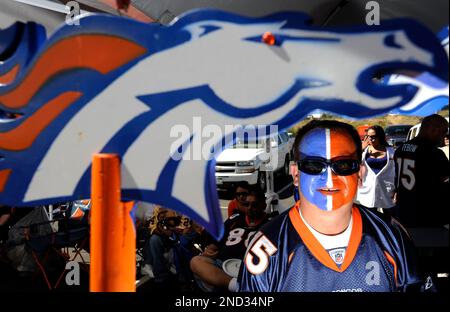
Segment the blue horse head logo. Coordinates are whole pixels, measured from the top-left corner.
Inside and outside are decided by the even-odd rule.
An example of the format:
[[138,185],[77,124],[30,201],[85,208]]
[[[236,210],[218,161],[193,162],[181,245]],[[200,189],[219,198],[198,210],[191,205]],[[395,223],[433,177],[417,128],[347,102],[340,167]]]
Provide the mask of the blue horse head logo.
[[[4,119],[0,126],[0,202],[12,205],[30,205],[89,198],[91,157],[94,152],[110,152],[120,154],[122,162],[122,197],[156,203],[177,210],[194,218],[216,236],[220,234],[221,220],[214,176],[214,158],[196,160],[176,159],[170,134],[174,125],[187,125],[191,136],[177,145],[184,151],[202,134],[188,123],[196,116],[221,129],[223,136],[207,143],[213,157],[221,150],[216,148],[224,138],[232,136],[234,130],[226,130],[226,125],[277,125],[280,130],[293,125],[315,108],[353,117],[365,117],[383,113],[407,103],[417,91],[416,87],[408,85],[387,86],[372,79],[378,75],[399,70],[426,71],[448,81],[447,57],[432,33],[411,20],[389,21],[378,27],[358,27],[350,29],[325,29],[305,25],[306,16],[298,13],[282,13],[259,19],[252,19],[217,11],[194,11],[182,17],[172,26],[148,25],[117,17],[90,16],[80,20],[80,27],[64,26],[40,47],[27,64],[22,57],[13,54],[10,59],[22,65],[14,80],[0,86],[0,109],[20,117]],[[261,38],[269,31],[275,40],[272,45],[266,44]]]

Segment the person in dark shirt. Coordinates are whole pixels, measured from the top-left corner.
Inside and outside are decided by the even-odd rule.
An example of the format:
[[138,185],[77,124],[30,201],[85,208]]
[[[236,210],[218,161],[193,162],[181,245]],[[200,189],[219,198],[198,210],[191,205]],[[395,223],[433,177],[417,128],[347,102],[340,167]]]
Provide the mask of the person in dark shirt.
[[267,221],[267,216],[265,212],[266,206],[264,194],[256,189],[251,189],[247,197],[247,203],[248,207],[245,214],[240,213],[236,213],[226,220],[224,225],[225,229],[223,239],[219,242],[213,241],[207,246],[202,254],[193,258],[190,264],[192,272],[194,273],[199,287],[206,291],[226,290],[235,291],[237,287],[236,278],[226,273],[223,269],[223,263],[228,260],[234,259],[235,263],[240,263],[236,260],[242,260],[249,242],[262,224]]
[[[445,135],[448,131],[448,121],[441,116],[434,114],[423,119],[418,136],[399,146],[394,155],[396,167],[397,207],[396,215],[400,222],[405,225],[415,244],[419,257],[420,266],[427,275],[437,277],[439,272],[449,272],[449,234],[448,230],[449,218],[448,200],[449,182],[449,162],[443,151],[439,147],[443,145]],[[442,279],[434,279],[438,282]]]
[[449,175],[449,165],[448,160],[443,152],[438,147],[443,145],[444,136],[448,131],[448,123],[446,119],[439,115],[434,114],[423,119],[419,133],[417,137],[400,145],[395,152],[394,158],[396,167],[397,209],[397,216],[400,222],[407,227],[431,227],[442,226],[449,223],[449,210],[446,202],[448,197]]

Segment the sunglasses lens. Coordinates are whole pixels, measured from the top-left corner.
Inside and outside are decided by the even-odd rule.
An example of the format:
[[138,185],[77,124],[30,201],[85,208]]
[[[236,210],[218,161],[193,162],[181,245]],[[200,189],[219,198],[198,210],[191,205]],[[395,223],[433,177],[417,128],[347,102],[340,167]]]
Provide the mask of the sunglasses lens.
[[313,175],[317,175],[323,173],[326,168],[326,163],[322,162],[318,160],[303,160],[298,163],[298,166],[299,170],[307,174]]
[[331,168],[334,173],[338,175],[345,176],[353,174],[359,171],[360,166],[358,161],[353,159],[344,159],[330,162],[313,159],[305,159],[298,162],[298,169],[302,172],[311,175],[317,175],[322,174],[326,170],[328,163],[330,163]]
[[248,195],[248,193],[246,192],[240,192],[236,193],[236,196],[241,197],[247,197]]
[[359,171],[359,163],[357,160],[345,159],[343,160],[333,161],[331,166],[333,171],[338,175],[344,176],[353,174]]

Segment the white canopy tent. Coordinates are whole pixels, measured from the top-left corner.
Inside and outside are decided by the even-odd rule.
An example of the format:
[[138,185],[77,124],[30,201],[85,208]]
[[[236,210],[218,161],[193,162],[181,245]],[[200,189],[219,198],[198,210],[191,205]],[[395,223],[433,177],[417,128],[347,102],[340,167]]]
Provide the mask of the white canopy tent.
[[[128,12],[121,13],[143,21],[158,21],[164,24],[168,23],[175,17],[189,10],[197,8],[215,8],[250,16],[262,16],[280,11],[302,11],[311,15],[315,25],[351,25],[365,23],[365,18],[368,11],[366,7],[368,0],[270,0],[132,0]],[[43,24],[50,35],[65,19],[65,14],[51,9],[64,4],[69,0],[1,0],[0,5],[0,28],[7,27],[16,21],[33,21]],[[432,31],[437,32],[449,23],[449,0],[383,0],[378,2],[380,6],[380,20],[402,17],[411,17],[427,25]],[[89,12],[101,12],[118,15],[114,0],[78,0],[82,10]]]

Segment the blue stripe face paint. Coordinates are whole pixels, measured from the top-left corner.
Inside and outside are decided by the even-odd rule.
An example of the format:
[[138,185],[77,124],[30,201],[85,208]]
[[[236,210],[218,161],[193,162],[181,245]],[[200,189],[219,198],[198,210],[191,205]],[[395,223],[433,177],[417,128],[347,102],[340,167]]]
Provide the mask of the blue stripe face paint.
[[[327,186],[328,176],[330,174],[329,169],[319,175],[310,175],[303,172],[299,171],[299,181],[301,194],[310,202],[322,210],[328,211],[328,206],[327,202],[329,201],[326,196],[316,190]],[[307,133],[303,138],[299,146],[300,152],[300,160],[306,157],[321,157],[327,159],[327,130],[329,135],[329,129],[317,128]]]

